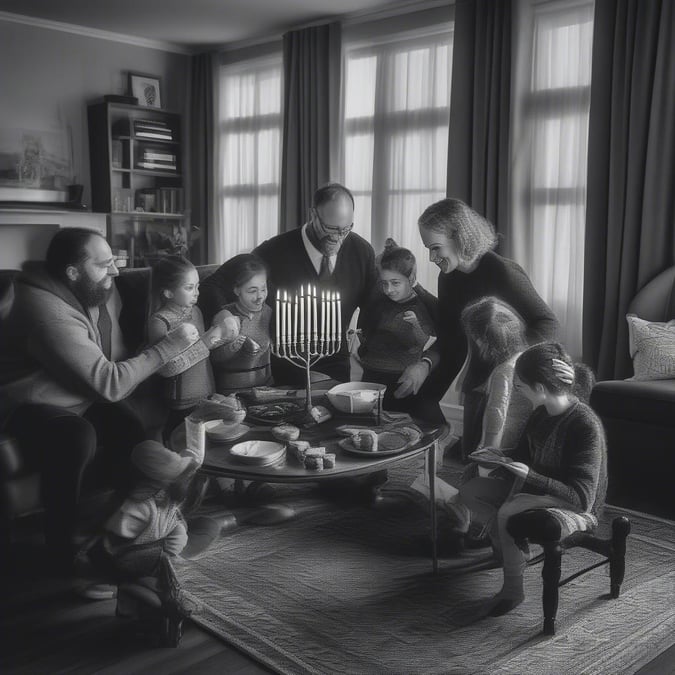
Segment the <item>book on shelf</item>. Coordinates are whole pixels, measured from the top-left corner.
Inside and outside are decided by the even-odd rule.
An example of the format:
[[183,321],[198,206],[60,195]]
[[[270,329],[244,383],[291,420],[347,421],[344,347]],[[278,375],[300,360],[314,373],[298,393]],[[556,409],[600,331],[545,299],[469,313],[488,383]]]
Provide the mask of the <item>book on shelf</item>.
[[173,136],[169,133],[165,133],[145,131],[136,131],[135,133],[136,137],[141,138],[145,138],[158,140],[162,140],[173,141]]
[[144,169],[175,171],[177,167],[175,163],[167,163],[153,161],[151,162],[142,161],[138,163],[138,167]]
[[152,151],[144,150],[143,153],[143,161],[164,161],[172,163],[175,163],[176,159],[176,155],[169,153],[164,153]]

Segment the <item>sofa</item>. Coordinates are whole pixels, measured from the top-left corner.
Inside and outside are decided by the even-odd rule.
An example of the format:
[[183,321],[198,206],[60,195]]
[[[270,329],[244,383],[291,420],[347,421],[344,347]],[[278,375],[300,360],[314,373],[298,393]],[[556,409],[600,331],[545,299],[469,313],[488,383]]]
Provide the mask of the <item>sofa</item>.
[[[675,482],[675,379],[627,379],[598,382],[593,389],[590,402],[603,421],[608,438],[609,501],[648,510],[654,509],[664,515],[675,519],[675,501],[672,496]],[[648,322],[664,323],[675,319],[675,265],[659,274],[642,288],[629,305],[628,313]],[[669,358],[662,350],[660,361],[662,366],[675,362],[675,351],[670,351]],[[675,326],[667,333],[672,335],[671,350],[675,348]],[[637,366],[639,355],[634,353],[634,362]],[[636,376],[644,378],[650,377],[639,372]],[[665,373],[670,372],[670,368],[665,368]]]
[[[21,449],[13,438],[0,431],[0,559],[10,550],[12,525],[15,519],[41,510],[39,474],[26,465]],[[137,352],[143,344],[145,329],[150,303],[151,269],[147,267],[121,270],[116,280],[116,285],[122,299],[123,307],[120,317],[120,325],[129,354]],[[149,404],[144,417],[148,423],[149,435],[155,435],[165,419],[167,413],[158,394],[159,379],[150,378],[140,385]],[[19,271],[13,270],[0,270],[0,330],[2,320],[8,313],[13,296],[12,281]],[[201,280],[217,269],[218,265],[206,265],[197,267]],[[100,486],[85,483],[84,490],[85,495],[100,491]]]

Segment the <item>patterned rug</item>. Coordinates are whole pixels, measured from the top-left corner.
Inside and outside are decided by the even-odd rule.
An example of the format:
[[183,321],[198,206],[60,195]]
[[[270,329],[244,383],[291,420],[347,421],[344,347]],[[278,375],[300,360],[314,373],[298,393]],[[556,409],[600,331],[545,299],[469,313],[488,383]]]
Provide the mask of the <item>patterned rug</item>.
[[[602,528],[622,512],[631,519],[625,580],[619,600],[606,600],[610,584],[606,565],[578,578],[561,589],[556,636],[547,638],[540,635],[542,621],[540,565],[527,568],[525,583],[527,601],[502,618],[485,618],[489,598],[501,587],[500,569],[481,569],[481,554],[466,553],[442,559],[440,575],[432,576],[430,559],[421,551],[420,538],[430,528],[425,513],[412,502],[377,509],[326,502],[308,488],[287,488],[283,498],[298,510],[297,518],[273,526],[243,525],[228,532],[204,556],[178,564],[179,577],[190,595],[204,603],[204,611],[193,620],[278,673],[430,674],[595,675],[632,673],[675,642],[675,570],[672,563],[675,550],[675,523],[608,507]],[[592,553],[575,548],[563,557],[564,577],[598,558]],[[411,468],[390,476],[390,483],[410,481]]]

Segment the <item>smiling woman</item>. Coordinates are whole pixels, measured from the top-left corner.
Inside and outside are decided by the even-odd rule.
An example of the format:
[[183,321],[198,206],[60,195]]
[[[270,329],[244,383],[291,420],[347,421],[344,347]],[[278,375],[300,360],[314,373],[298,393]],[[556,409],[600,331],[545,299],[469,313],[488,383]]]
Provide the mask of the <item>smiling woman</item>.
[[[423,212],[418,221],[420,236],[429,253],[429,260],[439,267],[438,290],[438,341],[425,354],[426,363],[412,364],[402,376],[402,381],[407,381],[411,392],[417,391],[424,384],[423,394],[438,401],[453,381],[467,355],[467,343],[460,324],[461,311],[469,304],[485,296],[494,296],[509,304],[523,318],[528,342],[532,343],[554,338],[558,329],[558,323],[554,315],[535,290],[526,274],[518,264],[495,253],[497,238],[493,227],[486,219],[460,200],[448,198],[434,203]],[[482,398],[477,394],[474,401],[472,397],[475,390],[483,384],[489,375],[489,368],[477,354],[473,354],[462,387],[465,397],[465,422],[469,414],[480,414]],[[474,439],[465,439],[470,446]]]

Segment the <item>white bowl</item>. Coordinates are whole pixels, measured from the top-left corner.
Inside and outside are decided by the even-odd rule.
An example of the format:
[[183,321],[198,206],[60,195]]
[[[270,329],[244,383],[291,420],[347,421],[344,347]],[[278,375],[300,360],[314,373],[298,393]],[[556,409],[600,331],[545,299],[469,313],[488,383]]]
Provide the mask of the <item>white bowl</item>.
[[257,440],[250,440],[234,445],[230,450],[230,454],[240,462],[253,465],[263,465],[273,463],[282,458],[285,454],[285,445],[276,442]]
[[250,427],[239,422],[234,422],[222,420],[211,420],[204,423],[206,436],[211,440],[215,442],[225,442],[239,438],[249,431]]
[[328,398],[331,403],[339,412],[363,414],[372,412],[376,407],[378,398],[386,389],[386,385],[378,383],[366,382],[350,382],[341,384],[335,386],[326,392]]

